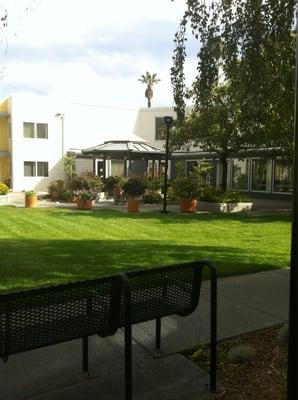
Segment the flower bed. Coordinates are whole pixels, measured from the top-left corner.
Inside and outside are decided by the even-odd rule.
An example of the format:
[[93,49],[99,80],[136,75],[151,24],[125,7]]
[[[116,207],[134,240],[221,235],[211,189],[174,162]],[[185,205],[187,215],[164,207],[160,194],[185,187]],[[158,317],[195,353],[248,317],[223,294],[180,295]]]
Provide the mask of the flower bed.
[[208,202],[199,200],[199,209],[200,211],[221,212],[240,212],[251,211],[253,204],[252,202],[239,202],[235,203],[223,202]]

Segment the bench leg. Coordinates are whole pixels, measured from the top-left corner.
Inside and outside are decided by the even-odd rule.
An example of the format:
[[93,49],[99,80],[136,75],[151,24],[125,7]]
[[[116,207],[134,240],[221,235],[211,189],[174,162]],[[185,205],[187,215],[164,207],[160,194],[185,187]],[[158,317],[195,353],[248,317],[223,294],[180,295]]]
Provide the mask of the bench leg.
[[160,350],[161,344],[161,318],[157,318],[156,321],[156,329],[155,344],[155,348],[158,350]]
[[90,374],[89,373],[89,368],[88,366],[89,362],[88,341],[88,336],[84,336],[82,339],[82,363],[83,373],[86,375]]
[[217,364],[217,282],[215,278],[211,276],[211,319],[210,334],[211,338],[210,343],[210,388],[212,392],[216,392],[216,386]]
[[129,325],[125,327],[125,380],[125,400],[131,400],[132,398],[132,327],[133,326]]

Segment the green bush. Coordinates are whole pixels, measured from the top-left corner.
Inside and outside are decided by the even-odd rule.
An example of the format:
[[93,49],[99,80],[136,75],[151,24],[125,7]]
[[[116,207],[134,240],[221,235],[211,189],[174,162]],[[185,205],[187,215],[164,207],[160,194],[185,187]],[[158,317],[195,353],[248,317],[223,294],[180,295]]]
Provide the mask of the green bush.
[[198,198],[201,192],[201,189],[199,183],[198,178],[196,174],[190,174],[187,176],[178,177],[171,182],[171,184],[174,196],[175,196],[182,199],[184,198],[191,199]]
[[8,186],[4,183],[0,183],[0,195],[5,195],[7,194],[9,190]]
[[143,196],[142,198],[145,204],[156,204],[161,203],[162,199],[162,197],[160,193],[156,191],[152,190],[147,190]]
[[114,175],[116,176],[110,176],[104,179],[104,190],[108,192],[112,192],[113,188],[115,187],[119,187],[121,188],[123,184],[123,180],[121,177]]
[[61,193],[61,197],[60,199],[65,202],[71,202],[75,194],[74,193],[72,190],[66,190]]
[[240,192],[230,191],[222,191],[221,189],[209,188],[204,188],[200,196],[200,200],[210,202],[221,202],[230,203],[247,202],[249,201],[248,197],[244,194]]
[[139,178],[130,178],[125,182],[123,186],[123,190],[125,194],[131,197],[138,197],[142,196],[145,192],[146,186],[146,184],[144,180]]
[[54,182],[51,182],[48,188],[49,195],[52,200],[62,200],[63,198],[63,194],[65,191],[66,190],[65,185],[63,180],[58,180]]
[[93,193],[96,194],[102,191],[104,186],[101,178],[97,176],[90,172],[86,172],[80,175],[74,175],[70,180],[69,185],[69,189],[73,190],[74,191],[88,191]]
[[161,190],[163,185],[163,180],[159,178],[156,178],[152,179],[148,179],[146,182],[146,189],[149,191],[154,191]]
[[171,185],[167,188],[167,199],[170,201],[176,201],[177,197],[176,196]]

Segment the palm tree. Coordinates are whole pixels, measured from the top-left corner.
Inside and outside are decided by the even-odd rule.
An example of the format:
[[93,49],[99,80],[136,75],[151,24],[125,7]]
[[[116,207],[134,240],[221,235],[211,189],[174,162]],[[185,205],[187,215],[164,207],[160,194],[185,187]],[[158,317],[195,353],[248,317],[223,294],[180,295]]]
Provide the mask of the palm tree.
[[153,97],[153,88],[152,90],[153,85],[161,81],[161,80],[157,78],[157,74],[153,72],[152,76],[147,70],[145,74],[146,75],[141,75],[141,78],[137,80],[139,81],[146,84],[147,86],[145,92],[145,97],[147,98],[148,102],[148,108],[152,107],[151,106],[151,100]]

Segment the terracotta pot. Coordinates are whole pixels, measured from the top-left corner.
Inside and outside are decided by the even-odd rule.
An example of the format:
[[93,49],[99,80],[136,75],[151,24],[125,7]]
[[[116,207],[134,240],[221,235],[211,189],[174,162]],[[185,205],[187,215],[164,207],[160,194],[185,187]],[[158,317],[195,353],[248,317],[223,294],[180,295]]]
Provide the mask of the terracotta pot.
[[31,196],[25,196],[25,207],[28,208],[35,208],[37,205],[37,196],[35,195]]
[[130,212],[139,212],[139,199],[131,198],[128,199],[127,207],[127,211]]
[[78,198],[77,201],[77,208],[81,210],[87,210],[92,208],[92,202],[91,198],[90,200],[85,200]]
[[192,213],[197,211],[197,207],[198,203],[197,199],[189,199],[185,198],[187,199],[181,199],[180,202],[180,211],[183,212],[188,213]]

